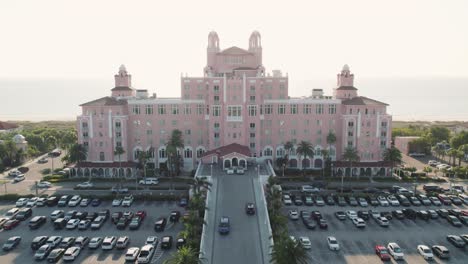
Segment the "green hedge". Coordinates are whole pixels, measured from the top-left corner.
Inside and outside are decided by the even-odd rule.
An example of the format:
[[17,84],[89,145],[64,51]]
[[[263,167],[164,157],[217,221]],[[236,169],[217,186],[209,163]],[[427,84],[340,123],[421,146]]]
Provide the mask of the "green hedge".
[[18,200],[18,199],[23,197],[28,198],[34,197],[34,195],[30,194],[26,195],[12,194],[6,194],[4,195],[0,195],[0,201],[14,201]]

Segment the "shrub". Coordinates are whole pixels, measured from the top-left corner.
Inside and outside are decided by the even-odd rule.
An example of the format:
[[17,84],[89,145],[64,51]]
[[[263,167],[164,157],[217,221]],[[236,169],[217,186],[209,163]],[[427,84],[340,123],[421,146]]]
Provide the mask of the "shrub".
[[50,174],[51,173],[51,169],[50,168],[46,168],[42,170],[41,169],[41,173],[44,175]]

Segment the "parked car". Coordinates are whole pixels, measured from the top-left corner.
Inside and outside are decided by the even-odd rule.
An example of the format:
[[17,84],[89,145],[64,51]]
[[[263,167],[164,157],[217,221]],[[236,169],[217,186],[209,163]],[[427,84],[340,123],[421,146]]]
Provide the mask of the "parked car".
[[340,221],[346,220],[346,213],[342,211],[337,211],[336,213],[335,211],[335,216],[340,220],[342,220]]
[[75,240],[75,237],[64,237],[61,241],[59,245],[60,248],[62,248],[66,249],[70,247],[74,244]]
[[130,242],[130,238],[127,236],[122,236],[117,239],[116,248],[119,249],[125,249],[128,245]]
[[79,189],[86,189],[93,188],[94,186],[94,184],[88,181],[82,183],[80,183],[75,186]]
[[127,251],[125,255],[125,260],[130,262],[135,262],[139,254],[140,250],[138,247],[130,247]]
[[290,195],[285,194],[282,198],[284,205],[289,206],[287,205],[292,205],[292,201]]
[[390,260],[390,256],[386,248],[382,245],[376,245],[375,248],[375,252],[379,258],[383,261],[388,261]]
[[304,198],[304,204],[308,206],[312,206],[314,202],[313,201],[312,197],[309,195],[305,195]]
[[365,228],[366,225],[363,219],[359,218],[355,217],[357,218],[352,218],[352,221],[355,226],[359,228]]
[[356,218],[358,217],[356,211],[351,210],[347,210],[349,211],[346,211],[346,216],[350,219]]
[[91,206],[96,207],[100,205],[101,204],[101,200],[98,198],[94,198],[91,202]]
[[380,216],[381,217],[377,217],[376,221],[379,225],[383,227],[387,227],[389,226],[389,222],[387,218]]
[[442,204],[447,205],[451,205],[452,203],[451,199],[446,195],[442,194],[438,194],[438,196],[437,196],[441,202]]
[[154,254],[155,248],[153,245],[149,245],[147,244],[142,247],[137,258],[137,263],[150,263],[151,259],[152,259]]
[[125,196],[122,202],[122,206],[125,207],[130,207],[132,205],[133,201],[134,200],[133,195],[128,195],[130,196]]
[[111,250],[115,247],[116,243],[117,240],[115,236],[106,236],[103,240],[101,247],[104,250]]
[[436,219],[440,216],[438,214],[435,210],[427,210],[428,214],[429,214],[431,219]]
[[410,208],[405,208],[407,209],[403,209],[402,211],[406,218],[413,220],[416,219],[416,211]]
[[45,157],[40,158],[37,162],[37,163],[42,164],[49,162],[47,161],[49,160]]
[[298,196],[296,196],[292,199],[294,200],[294,204],[297,206],[299,206],[303,205],[302,199]]
[[18,246],[21,240],[21,237],[19,236],[15,236],[8,238],[8,240],[4,243],[2,248],[4,251],[8,251],[12,250]]
[[428,246],[424,245],[418,245],[417,248],[418,253],[426,260],[433,260],[434,258],[432,251]]
[[324,206],[325,204],[325,202],[321,196],[316,196],[315,200],[315,204],[318,206]]
[[20,221],[15,219],[11,220],[8,220],[8,221],[4,223],[3,228],[3,230],[11,230],[18,225],[19,225]]
[[67,195],[62,195],[64,196],[61,196],[57,204],[59,207],[63,207],[67,205],[69,200],[71,199],[71,196]]
[[66,261],[72,261],[76,259],[80,253],[82,248],[73,246],[73,247],[68,248],[65,252],[63,256],[63,260]]
[[58,261],[64,255],[65,251],[65,249],[61,248],[57,248],[52,250],[47,257],[47,261],[51,263],[54,263]]
[[441,259],[449,259],[450,257],[450,253],[448,249],[444,246],[440,245],[435,245],[431,247],[433,248],[432,249],[433,253]]
[[463,205],[463,201],[457,196],[453,195],[450,195],[448,196],[451,201],[453,204],[458,206]]
[[400,203],[396,197],[392,195],[391,195],[387,197],[388,203],[392,206],[399,206],[400,204]]
[[47,239],[46,244],[47,244],[51,245],[53,248],[58,247],[61,242],[63,237],[59,236],[51,236]]
[[387,245],[387,247],[388,251],[392,257],[396,260],[403,260],[404,258],[404,254],[401,248],[397,243],[392,242]]
[[76,238],[74,245],[75,246],[82,248],[86,247],[89,243],[90,242],[90,238],[86,236],[80,236]]
[[138,216],[134,216],[131,220],[129,224],[129,229],[131,230],[135,230],[139,228],[141,224],[141,218]]
[[348,198],[348,202],[350,206],[358,206],[358,203],[356,198],[352,196],[349,196]]
[[421,202],[418,198],[414,196],[411,196],[408,198],[412,205],[417,206],[421,206]]
[[101,237],[94,237],[92,238],[91,239],[88,245],[89,250],[90,249],[96,249],[100,247],[103,241],[103,238]]
[[377,196],[378,203],[379,201],[380,206],[384,206],[385,207],[390,205],[387,199],[383,196],[379,196],[378,198]]
[[456,247],[462,248],[465,247],[466,243],[460,236],[454,235],[449,235],[446,237],[449,242]]
[[298,220],[299,218],[298,211],[295,209],[291,210],[289,210],[288,215],[289,219],[294,220]]
[[51,214],[50,216],[51,220],[55,220],[59,218],[63,218],[65,214],[63,210],[54,210]]
[[38,250],[41,246],[45,244],[48,238],[48,236],[38,236],[34,238],[31,243],[31,249],[34,250]]
[[21,208],[17,214],[16,213],[15,219],[22,221],[23,221],[32,216],[32,209],[30,208]]
[[112,202],[112,206],[115,207],[120,206],[122,202],[122,199],[118,198],[115,198]]
[[16,204],[15,202],[16,207],[21,207],[26,206],[26,205],[29,200],[29,198],[19,198],[16,202]]
[[162,236],[161,243],[161,249],[170,249],[172,246],[173,237],[171,236],[164,236],[163,238]]
[[366,211],[361,211],[361,210],[357,212],[357,215],[358,217],[363,219],[364,220],[368,220],[370,217],[368,212]]
[[337,199],[337,204],[340,206],[346,206],[347,204],[346,199],[342,196],[338,196]]
[[157,232],[163,232],[165,228],[167,221],[167,219],[165,218],[161,218],[157,219],[154,225],[154,230]]
[[316,225],[317,225],[315,220],[308,218],[302,218],[303,223],[307,229],[311,229],[311,230],[315,229]]
[[429,198],[433,205],[437,206],[441,206],[442,204],[440,200],[436,197],[434,196],[433,196],[429,197]]
[[430,216],[428,212],[424,210],[420,210],[422,211],[417,211],[417,215],[420,219],[425,220],[426,220],[426,221],[430,219]]
[[159,238],[156,236],[148,236],[145,242],[145,244],[153,245],[153,246],[157,247],[157,246],[159,243]]
[[20,182],[24,180],[25,180],[25,178],[24,174],[21,174],[17,176],[13,179],[14,184],[15,183]]
[[87,198],[83,198],[80,203],[80,205],[79,203],[80,207],[86,207],[91,203],[91,199]]
[[54,220],[53,225],[55,230],[60,230],[65,228],[67,224],[68,221],[66,219],[62,218],[57,218],[59,219]]
[[326,201],[327,205],[335,205],[335,202],[333,196],[330,195],[326,197]]
[[186,245],[186,239],[181,237],[179,237],[176,241],[176,248],[179,249]]
[[320,189],[312,186],[310,185],[302,185],[301,188],[301,192],[306,193],[315,193],[320,191]]
[[30,220],[28,225],[30,228],[31,229],[37,229],[41,226],[46,223],[46,217],[44,216],[35,216]]
[[336,238],[332,236],[328,236],[330,237],[327,237],[327,243],[330,250],[334,251],[338,251],[340,248],[339,244]]
[[146,178],[146,180],[144,179],[140,180],[139,183],[141,185],[155,185],[159,184],[159,180],[156,178]]
[[448,215],[449,217],[449,212],[445,209],[437,209],[436,211],[439,215],[441,218],[447,218]]
[[418,194],[416,197],[420,200],[423,205],[428,206],[432,204],[431,201],[426,195]]
[[51,206],[56,206],[58,203],[60,199],[58,196],[52,196],[48,197],[46,201],[46,205],[50,207]]
[[41,197],[37,200],[36,205],[38,207],[44,207],[46,204],[47,198],[43,197]]
[[105,217],[103,216],[99,216],[95,218],[91,224],[91,229],[96,230],[96,229],[100,229],[103,224],[105,221]]
[[86,220],[86,219],[84,220],[80,220],[78,225],[78,229],[81,230],[86,230],[90,227],[91,223],[91,220]]
[[17,176],[22,175],[22,174],[19,170],[15,169],[11,170],[10,170],[8,174],[8,176],[12,177],[16,177]]
[[359,205],[362,207],[367,207],[368,205],[368,203],[365,198],[361,197],[359,197],[358,200]]
[[37,260],[43,260],[47,258],[47,257],[53,249],[53,247],[49,244],[45,244],[41,246],[40,246],[37,250],[34,255],[34,259]]
[[20,208],[15,208],[17,207],[13,208],[7,211],[7,213],[5,215],[6,219],[14,219],[19,212],[20,210]]

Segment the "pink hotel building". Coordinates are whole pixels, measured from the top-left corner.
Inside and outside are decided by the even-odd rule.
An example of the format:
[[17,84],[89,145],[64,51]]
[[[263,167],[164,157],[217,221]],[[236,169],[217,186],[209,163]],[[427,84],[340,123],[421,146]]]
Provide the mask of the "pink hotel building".
[[[179,150],[184,162],[183,170],[194,170],[199,162],[216,162],[224,167],[233,166],[246,166],[249,159],[274,161],[278,157],[285,155],[284,142],[291,141],[296,143],[305,140],[311,142],[315,150],[314,156],[303,159],[293,149],[289,155],[289,167],[319,169],[324,165],[321,149],[328,149],[332,159],[334,172],[340,174],[344,172],[348,174],[347,163],[339,161],[345,148],[349,146],[357,148],[361,161],[353,165],[353,174],[388,174],[388,168],[382,160],[382,151],[391,145],[391,117],[386,110],[387,104],[358,95],[357,90],[354,86],[354,76],[346,64],[337,76],[337,86],[333,90],[333,96],[326,96],[321,89],[313,89],[311,95],[297,98],[288,97],[288,78],[278,70],[267,73],[262,62],[262,48],[260,34],[256,31],[250,35],[248,50],[232,47],[221,50],[217,32],[211,32],[208,37],[207,60],[202,77],[181,77],[181,98],[159,98],[155,94],[149,95],[147,90],[140,90],[132,87],[131,76],[123,65],[115,76],[115,87],[111,91],[111,95],[81,105],[82,113],[77,118],[78,141],[88,148],[87,162],[72,170],[72,175],[83,176],[91,174],[95,176],[112,177],[117,175],[119,157],[114,154],[115,146],[122,146],[125,151],[121,158],[125,177],[133,177],[136,171],[135,164],[139,152],[153,150],[150,161],[157,168],[168,159],[165,147],[172,130],[177,129],[183,132],[184,149]],[[330,131],[336,135],[336,142],[329,146],[326,139]]]

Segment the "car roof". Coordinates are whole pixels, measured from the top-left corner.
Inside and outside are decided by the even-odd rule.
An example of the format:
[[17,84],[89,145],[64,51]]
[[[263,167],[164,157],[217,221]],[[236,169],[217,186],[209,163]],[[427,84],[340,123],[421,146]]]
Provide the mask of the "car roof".
[[229,218],[227,216],[223,216],[222,218],[221,216],[220,222],[224,223],[228,223],[229,222]]

